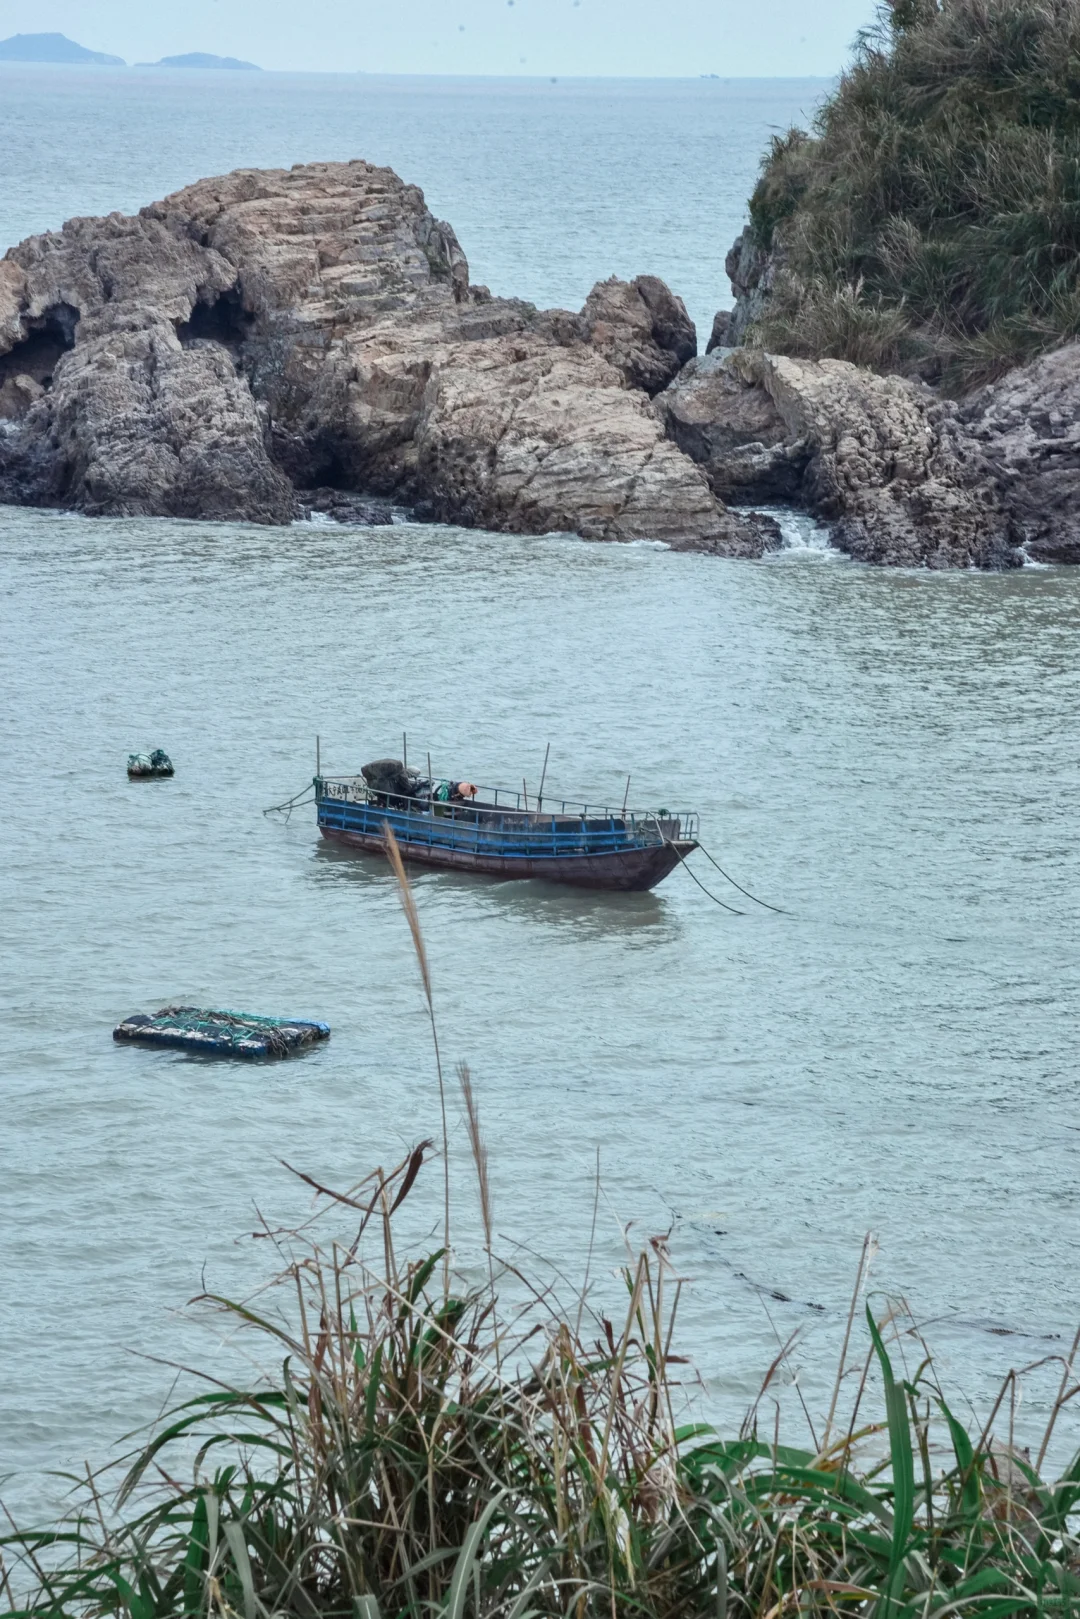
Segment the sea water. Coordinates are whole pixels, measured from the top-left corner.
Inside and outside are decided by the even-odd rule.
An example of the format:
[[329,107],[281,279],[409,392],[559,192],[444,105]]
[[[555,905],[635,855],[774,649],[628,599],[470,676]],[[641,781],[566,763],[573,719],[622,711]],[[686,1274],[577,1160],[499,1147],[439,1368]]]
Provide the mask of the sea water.
[[[593,1220],[596,1301],[618,1308],[617,1269],[637,1243],[665,1233],[684,1292],[676,1341],[694,1362],[698,1411],[733,1429],[783,1340],[799,1335],[779,1390],[790,1436],[801,1438],[793,1374],[812,1417],[825,1409],[864,1234],[876,1233],[869,1301],[905,1297],[938,1355],[939,1373],[960,1415],[985,1417],[1004,1372],[1064,1351],[1076,1324],[1078,910],[1078,574],[1063,568],[945,575],[863,569],[839,557],[806,521],[786,521],[786,549],[761,563],[404,524],[376,531],[97,520],[5,508],[0,514],[0,1009],[0,1469],[6,1501],[22,1519],[54,1509],[62,1487],[42,1471],[97,1461],[168,1398],[176,1363],[254,1376],[256,1346],[222,1341],[182,1307],[203,1288],[247,1297],[275,1268],[256,1226],[304,1219],[311,1193],[281,1162],[342,1187],[440,1129],[429,1031],[408,930],[387,868],[320,843],[310,805],[286,819],[261,813],[304,788],[320,741],[323,769],[344,772],[402,748],[439,774],[536,789],[549,742],[548,794],[636,804],[700,812],[703,841],[727,872],[784,914],[755,907],[698,855],[692,870],[735,916],[678,871],[652,895],[616,896],[426,872],[414,881],[446,1064],[470,1063],[490,1153],[497,1250],[571,1291],[584,1272]],[[200,174],[240,164],[358,155],[394,162],[458,228],[479,280],[541,301],[577,305],[600,274],[666,274],[702,320],[723,300],[722,252],[738,225],[762,140],[808,105],[811,86],[436,84],[4,71],[2,227],[9,240],[75,213],[134,207]],[[219,1065],[112,1044],[118,1019],[177,999],[331,1022],[330,1044],[305,1058],[272,1066]],[[478,1257],[478,1224],[461,1108],[450,1093],[456,1246],[465,1266]],[[438,1242],[441,1175],[431,1165],[401,1213],[416,1250]],[[1018,1437],[1038,1437],[1059,1377],[1052,1365],[1024,1379]],[[176,761],[174,781],[128,784],[126,754],[159,745]],[[1068,1407],[1056,1458],[1079,1438]]]

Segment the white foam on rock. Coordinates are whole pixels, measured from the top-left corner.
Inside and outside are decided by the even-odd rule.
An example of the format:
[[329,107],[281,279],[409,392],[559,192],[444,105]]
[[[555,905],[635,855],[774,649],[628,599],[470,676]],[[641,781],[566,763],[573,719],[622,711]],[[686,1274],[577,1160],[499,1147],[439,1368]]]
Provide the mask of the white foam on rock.
[[757,509],[777,523],[781,531],[782,543],[779,550],[770,554],[773,559],[797,555],[812,556],[827,560],[850,560],[847,555],[832,544],[828,527],[808,514],[786,507],[762,507]]

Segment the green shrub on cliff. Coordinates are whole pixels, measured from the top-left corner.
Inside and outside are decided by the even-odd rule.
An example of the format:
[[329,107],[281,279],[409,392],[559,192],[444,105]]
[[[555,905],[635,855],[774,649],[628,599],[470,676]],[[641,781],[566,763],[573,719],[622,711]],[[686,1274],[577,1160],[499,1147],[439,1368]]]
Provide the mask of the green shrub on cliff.
[[782,267],[755,336],[777,350],[816,357],[832,356],[968,386],[1080,334],[1080,0],[895,0],[858,44],[854,61],[816,120],[812,136],[795,130],[774,142],[751,202],[751,233],[758,247],[776,252]]

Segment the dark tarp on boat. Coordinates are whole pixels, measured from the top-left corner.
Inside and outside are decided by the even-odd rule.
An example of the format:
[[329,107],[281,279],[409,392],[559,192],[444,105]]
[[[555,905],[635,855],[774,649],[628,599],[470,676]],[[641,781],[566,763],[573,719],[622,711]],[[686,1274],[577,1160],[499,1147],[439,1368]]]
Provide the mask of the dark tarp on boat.
[[386,801],[389,806],[403,808],[408,800],[430,795],[431,783],[397,759],[381,759],[361,767],[361,774],[371,793]]
[[420,785],[420,779],[416,772],[408,770],[402,761],[394,759],[381,759],[362,766],[361,775],[372,792],[404,797],[416,796],[416,790]]

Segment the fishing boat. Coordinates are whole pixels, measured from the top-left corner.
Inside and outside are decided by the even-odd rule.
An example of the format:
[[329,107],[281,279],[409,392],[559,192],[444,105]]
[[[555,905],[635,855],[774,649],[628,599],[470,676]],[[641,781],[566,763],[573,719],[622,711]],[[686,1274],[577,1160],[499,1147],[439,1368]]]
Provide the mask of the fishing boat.
[[589,888],[619,891],[646,891],[655,887],[698,846],[698,816],[666,810],[634,811],[537,797],[531,801],[526,791],[478,787],[466,782],[435,782],[420,777],[396,760],[381,760],[364,767],[359,775],[314,777],[318,826],[323,837],[333,843],[384,854],[389,825],[405,860],[425,865],[504,878],[537,878]]

